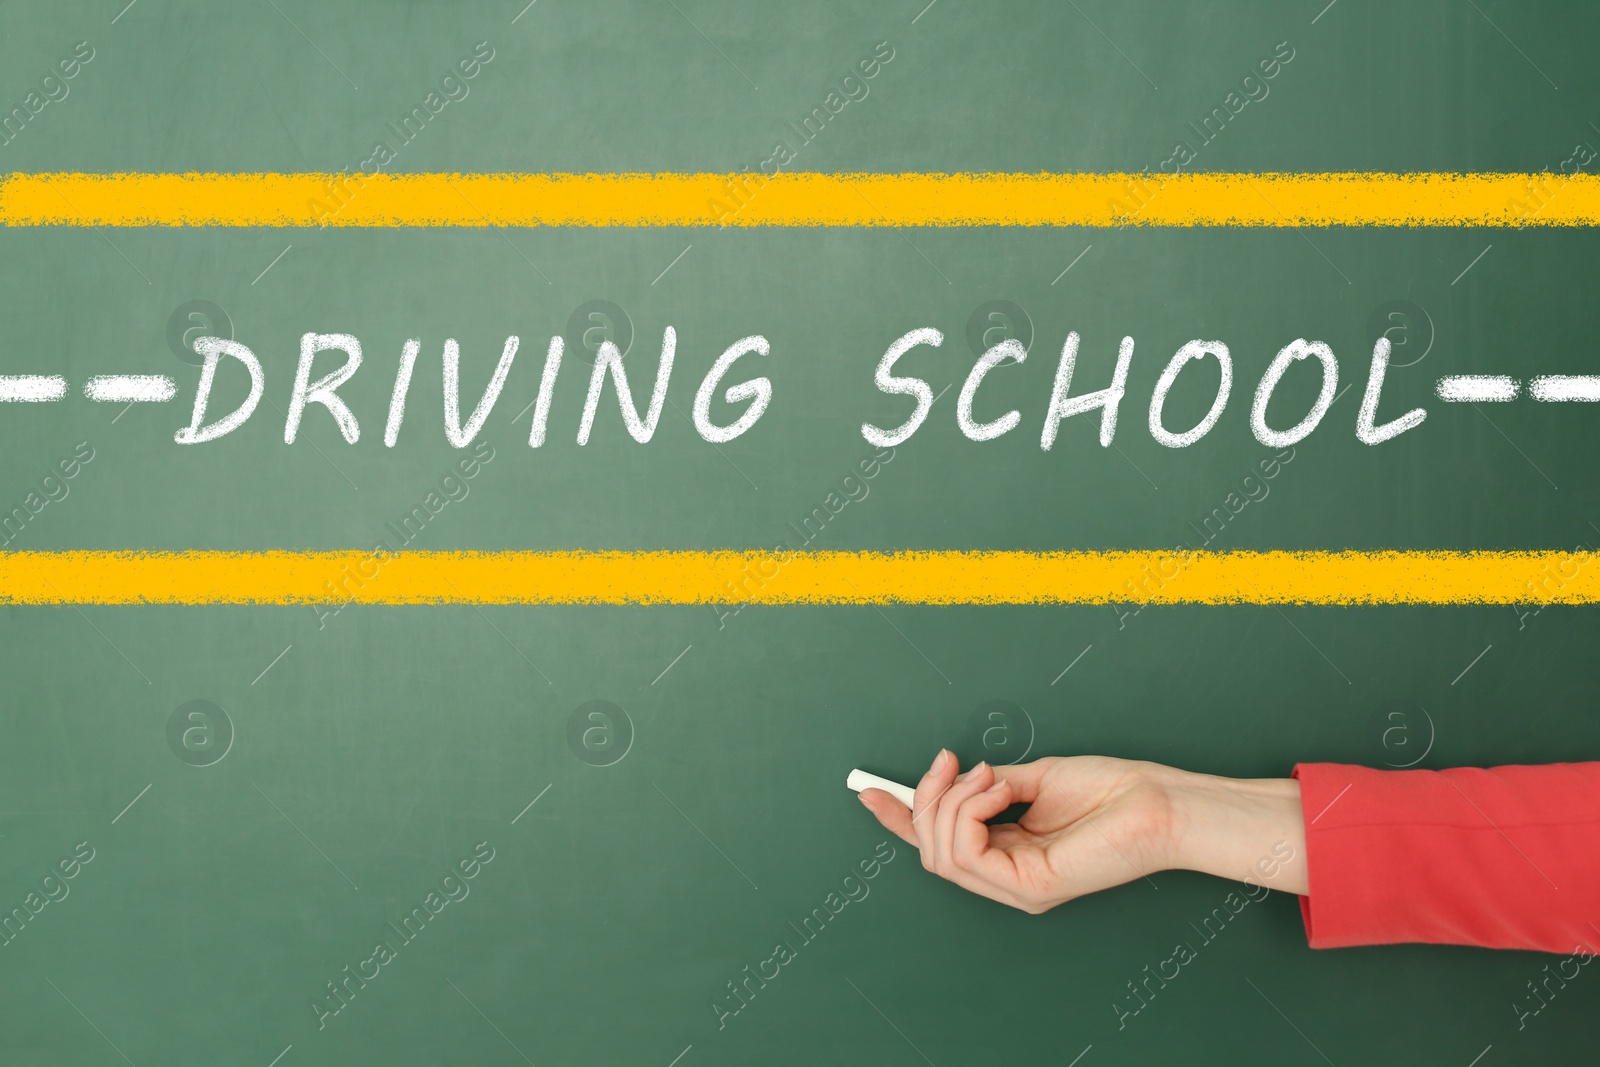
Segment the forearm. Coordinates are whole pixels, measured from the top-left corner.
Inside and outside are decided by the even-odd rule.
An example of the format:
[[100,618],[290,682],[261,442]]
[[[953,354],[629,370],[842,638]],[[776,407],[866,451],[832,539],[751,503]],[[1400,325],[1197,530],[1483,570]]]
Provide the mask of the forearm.
[[1309,894],[1304,823],[1299,782],[1293,779],[1233,779],[1176,770],[1166,787],[1171,804],[1171,836],[1166,867],[1188,869],[1302,895]]

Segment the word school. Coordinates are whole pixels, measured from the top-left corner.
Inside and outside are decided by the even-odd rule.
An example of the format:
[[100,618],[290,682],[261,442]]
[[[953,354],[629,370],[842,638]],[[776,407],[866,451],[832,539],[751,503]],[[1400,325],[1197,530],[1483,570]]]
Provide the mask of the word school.
[[[1250,424],[1255,437],[1265,446],[1279,450],[1300,442],[1318,426],[1335,398],[1341,370],[1332,350],[1323,342],[1295,339],[1279,351],[1260,380],[1251,407]],[[1167,363],[1150,398],[1148,426],[1154,440],[1178,450],[1195,444],[1215,427],[1230,399],[1234,369],[1226,343],[1196,339],[1183,345]],[[249,420],[265,390],[261,362],[247,346],[228,338],[196,337],[193,349],[204,359],[189,425],[174,434],[178,444],[191,445],[218,440]],[[331,416],[347,444],[355,444],[362,434],[359,419],[337,392],[363,365],[362,345],[352,334],[308,333],[301,338],[297,371],[286,413],[284,441],[293,444],[308,408],[319,405]],[[641,415],[619,350],[608,340],[597,351],[575,440],[587,444],[608,377],[628,433],[637,443],[649,442],[659,424],[676,355],[676,332],[668,325],[645,412]],[[772,403],[775,388],[768,377],[754,377],[729,386],[721,395],[726,404],[749,403],[730,424],[712,421],[711,400],[736,362],[745,356],[768,356],[771,345],[762,335],[749,335],[723,350],[697,387],[692,406],[692,423],[702,439],[718,445],[748,433]],[[1109,386],[1072,395],[1080,336],[1072,331],[1061,350],[1040,436],[1041,449],[1050,450],[1066,417],[1100,410],[1100,444],[1112,445],[1134,348],[1133,337],[1123,337]],[[880,449],[907,442],[926,420],[936,396],[925,379],[894,374],[896,363],[915,347],[943,345],[944,335],[935,328],[919,328],[902,335],[890,345],[875,369],[874,384],[883,394],[911,397],[915,406],[907,419],[892,430],[862,423],[862,438]],[[499,399],[519,349],[519,337],[507,338],[488,385],[464,420],[460,394],[460,347],[455,339],[444,340],[442,362],[445,436],[452,446],[465,449],[476,438]],[[972,405],[987,373],[1004,362],[1022,363],[1028,355],[1021,343],[1009,338],[988,349],[973,363],[957,399],[956,418],[963,435],[975,442],[994,440],[1016,429],[1023,416],[1016,409],[986,423],[975,420]],[[1205,417],[1188,429],[1172,430],[1162,417],[1166,398],[1186,366],[1210,358],[1220,367],[1219,389]],[[1418,407],[1380,426],[1375,421],[1391,350],[1387,338],[1377,339],[1355,431],[1359,441],[1376,446],[1422,423],[1427,413]],[[1286,429],[1267,426],[1266,411],[1275,388],[1293,365],[1308,360],[1321,370],[1321,387],[1315,402],[1297,424]],[[529,446],[538,449],[545,441],[555,384],[563,363],[564,340],[558,335],[549,341],[534,401]],[[388,448],[397,444],[404,420],[408,393],[421,347],[420,338],[403,343],[382,439]],[[207,421],[211,392],[224,358],[246,368],[252,385],[246,398],[232,413]],[[342,365],[313,379],[313,366],[320,353],[342,353]],[[170,379],[163,389],[149,391],[148,399],[171,399]]]

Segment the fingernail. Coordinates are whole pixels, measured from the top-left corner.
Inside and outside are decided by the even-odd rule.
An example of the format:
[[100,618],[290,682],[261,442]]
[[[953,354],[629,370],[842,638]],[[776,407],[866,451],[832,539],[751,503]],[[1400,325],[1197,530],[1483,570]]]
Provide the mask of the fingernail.
[[859,793],[857,796],[862,805],[870,811],[874,811],[873,806],[867,795],[864,793]]
[[941,748],[932,765],[932,769],[936,771],[942,771],[946,766],[948,761],[951,757],[951,753],[947,749]]

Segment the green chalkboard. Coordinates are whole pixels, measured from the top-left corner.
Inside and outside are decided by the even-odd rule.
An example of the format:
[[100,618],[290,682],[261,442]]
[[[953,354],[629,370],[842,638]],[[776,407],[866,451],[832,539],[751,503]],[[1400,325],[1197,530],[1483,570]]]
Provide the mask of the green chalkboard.
[[[1301,759],[1431,767],[1596,758],[1596,612],[1579,607],[392,606],[319,607],[8,606],[0,609],[0,909],[14,916],[0,948],[0,1059],[9,1064],[252,1064],[1235,1063],[1581,1062],[1600,1039],[1600,978],[1575,981],[1519,1030],[1515,1010],[1546,957],[1422,945],[1312,953],[1292,896],[1252,903],[1146,1009],[1119,1028],[1114,1002],[1223,900],[1227,883],[1169,872],[1029,918],[935,880],[842,786],[852,766],[913,781],[942,744],[970,759],[1097,751],[1237,776],[1282,776]],[[40,227],[0,235],[0,374],[62,374],[75,392],[61,403],[0,405],[4,549],[341,549],[397,538],[418,549],[1055,548],[1573,548],[1600,540],[1594,411],[1581,405],[1440,405],[1440,375],[1593,372],[1595,234],[1586,230],[906,228],[204,229]],[[1598,11],[1580,3],[935,3],[753,5],[701,0],[378,3],[11,2],[0,5],[0,111],[22,110],[0,143],[0,171],[339,171],[390,147],[387,172],[741,172],[789,149],[789,171],[1157,171],[1183,144],[1201,171],[1555,171],[1599,141]],[[1245,400],[1280,347],[1298,336],[1327,342],[1349,381],[1318,432],[1285,452],[1255,441]],[[1176,451],[1151,439],[1144,410],[1171,353],[1193,337],[1222,338],[1234,353],[1235,398],[1204,442]],[[693,390],[724,348],[753,333],[770,341],[771,408],[744,436],[712,448],[692,428]],[[266,393],[247,424],[206,446],[177,446],[199,380],[198,335],[233,336],[261,359]],[[286,445],[283,425],[303,332],[356,335],[366,363],[340,391],[363,428],[354,446],[318,406]],[[575,440],[598,341],[618,340],[641,404],[667,325],[678,335],[677,365],[653,439],[633,441],[608,390],[586,446]],[[1109,383],[1122,336],[1136,340],[1115,447],[1100,447],[1096,416],[1067,419],[1049,452],[1038,441],[1057,356],[1077,331],[1082,388]],[[860,425],[895,426],[911,404],[871,385],[886,346],[919,326],[946,335],[901,364],[943,393],[917,435],[888,451],[863,441]],[[440,368],[444,339],[458,339],[468,407],[512,333],[524,350],[471,450],[446,441]],[[1018,432],[978,445],[958,431],[955,392],[980,351],[1010,335],[1034,357],[989,375],[976,414],[1022,413]],[[1384,412],[1427,407],[1427,423],[1377,448],[1354,436],[1365,366],[1378,335],[1393,343]],[[75,391],[97,374],[165,374],[179,385],[171,404],[91,404]],[[527,447],[539,360],[552,334],[569,340],[542,449]],[[381,444],[396,366],[407,338],[423,339],[400,441]],[[1198,422],[1216,389],[1215,366],[1194,366],[1167,399],[1171,426]],[[782,943],[793,958],[745,1002],[729,992]],[[1317,382],[1295,370],[1273,402],[1304,411]]]

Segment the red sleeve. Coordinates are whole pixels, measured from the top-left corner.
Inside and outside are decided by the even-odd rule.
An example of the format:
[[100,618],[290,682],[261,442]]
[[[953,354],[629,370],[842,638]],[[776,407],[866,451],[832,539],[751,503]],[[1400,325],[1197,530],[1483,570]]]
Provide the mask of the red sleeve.
[[1312,949],[1407,942],[1440,943],[1572,953],[1580,946],[1592,954],[1600,943],[1600,762],[1535,766],[1389,771],[1335,764],[1297,764],[1306,832],[1309,895],[1301,898],[1302,917]]

